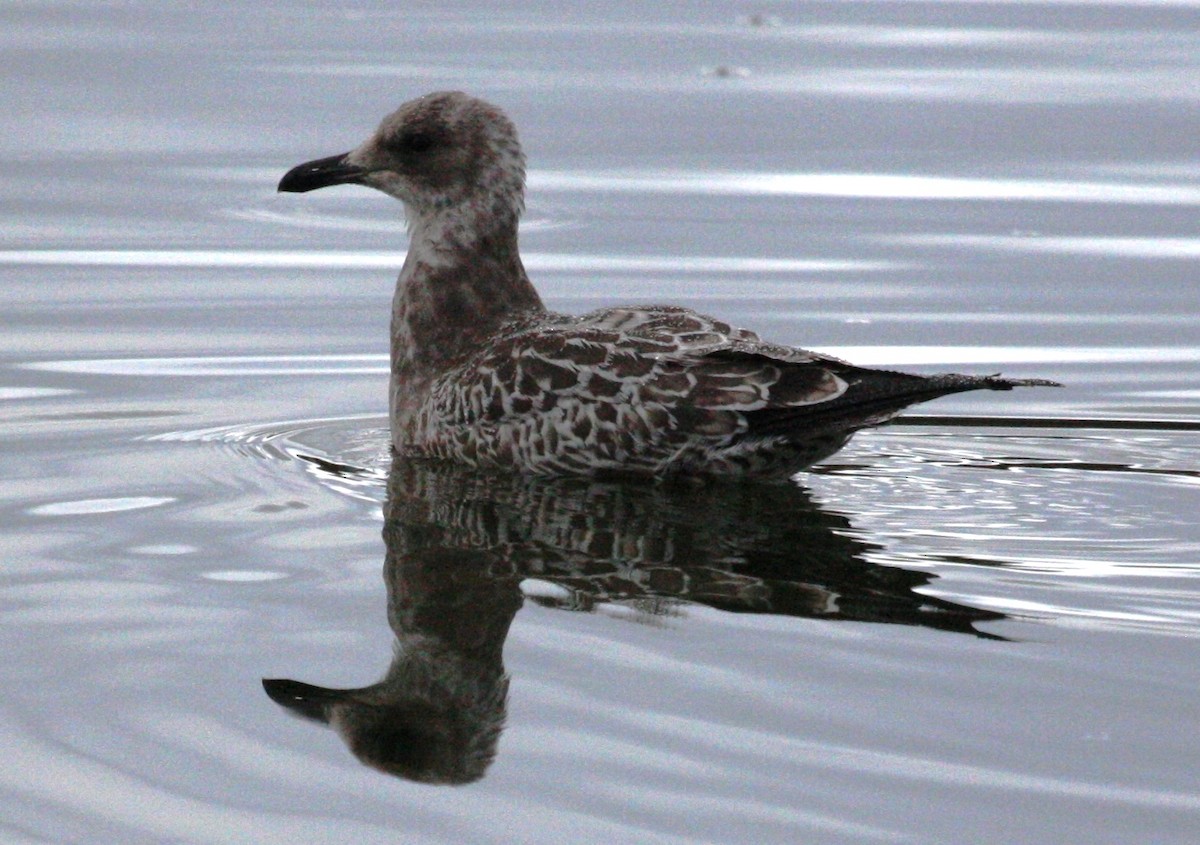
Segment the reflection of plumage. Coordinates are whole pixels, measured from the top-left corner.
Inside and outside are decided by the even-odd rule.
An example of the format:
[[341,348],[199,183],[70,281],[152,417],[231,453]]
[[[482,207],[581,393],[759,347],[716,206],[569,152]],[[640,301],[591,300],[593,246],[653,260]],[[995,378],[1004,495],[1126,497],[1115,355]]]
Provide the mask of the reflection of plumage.
[[438,554],[471,552],[486,557],[493,577],[537,578],[566,590],[572,597],[564,603],[587,609],[601,603],[651,600],[659,606],[698,603],[732,611],[918,625],[990,637],[974,629],[974,623],[1003,616],[913,592],[934,579],[927,573],[869,563],[872,544],[856,539],[846,518],[816,506],[802,489],[771,485],[663,486],[582,478],[538,479],[509,474],[489,475],[450,465],[396,461],[390,475],[387,536],[390,558],[397,562],[438,549]]
[[882,423],[910,404],[973,389],[1001,390],[1050,382],[955,375],[921,376],[860,368],[826,356],[761,341],[755,334],[683,308],[656,306],[611,309],[576,318],[547,313],[525,273],[517,249],[517,222],[524,203],[524,160],[513,125],[499,109],[461,93],[435,93],[408,103],[387,118],[369,140],[349,153],[299,165],[282,178],[280,191],[307,191],[333,184],[356,183],[375,187],[405,202],[412,238],[392,307],[391,437],[398,452],[542,474],[742,475],[782,478],[838,450],[857,429]]
[[518,580],[502,557],[484,548],[463,547],[437,521],[421,518],[410,521],[406,511],[397,512],[394,498],[390,503],[383,533],[387,549],[383,576],[388,592],[388,619],[397,640],[392,662],[382,681],[358,689],[330,689],[283,679],[263,680],[270,698],[304,716],[330,724],[364,763],[404,778],[427,783],[465,783],[479,779],[493,760],[504,721],[509,680],[502,662],[503,645],[511,622],[523,602]]
[[503,663],[503,640],[524,599],[520,585],[529,578],[551,585],[558,595],[534,600],[566,609],[590,609],[602,604],[621,604],[648,620],[655,613],[685,613],[689,603],[733,611],[916,625],[983,636],[973,625],[1003,616],[915,592],[933,579],[927,574],[867,562],[870,544],[854,539],[847,519],[817,508],[800,489],[771,485],[655,485],[574,477],[547,479],[509,474],[491,475],[450,464],[396,460],[390,476],[384,530],[389,621],[398,641],[391,665],[382,681],[359,689],[333,690],[289,680],[264,681],[271,698],[303,715],[331,724],[363,762],[405,778],[434,783],[463,783],[481,777],[493,759],[505,717],[509,681]]

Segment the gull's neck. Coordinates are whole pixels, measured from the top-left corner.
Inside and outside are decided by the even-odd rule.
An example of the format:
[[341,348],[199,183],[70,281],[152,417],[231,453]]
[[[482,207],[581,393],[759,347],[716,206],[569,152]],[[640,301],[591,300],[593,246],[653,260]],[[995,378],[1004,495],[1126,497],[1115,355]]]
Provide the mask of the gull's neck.
[[438,208],[409,208],[410,247],[398,280],[393,302],[391,340],[393,419],[396,420],[398,394],[419,392],[434,379],[479,350],[498,329],[518,316],[543,312],[545,308],[527,276],[518,253],[516,204],[483,202]]

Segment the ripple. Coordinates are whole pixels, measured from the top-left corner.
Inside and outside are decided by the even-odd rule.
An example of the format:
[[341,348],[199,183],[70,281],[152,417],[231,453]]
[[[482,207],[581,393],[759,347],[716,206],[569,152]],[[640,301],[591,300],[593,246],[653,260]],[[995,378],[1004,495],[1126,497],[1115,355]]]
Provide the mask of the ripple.
[[192,357],[92,359],[35,362],[22,365],[26,369],[56,372],[153,377],[214,376],[305,376],[386,374],[389,370],[386,355],[335,354],[329,355],[196,356]]
[[1035,201],[1039,202],[1182,205],[1200,205],[1200,188],[1193,182],[1161,183],[1003,178],[978,178],[937,175],[839,172],[790,173],[673,171],[615,171],[609,172],[533,171],[529,178],[531,191],[572,191],[757,196],[779,196],[919,200]]
[[79,393],[79,391],[70,389],[43,388],[35,387],[0,387],[0,401],[9,400],[18,400],[57,397]]
[[894,243],[929,246],[1039,254],[1090,256],[1126,258],[1180,260],[1194,260],[1200,256],[1200,239],[1187,237],[1050,236],[1034,235],[990,236],[963,234],[945,234],[941,235],[918,235],[890,236],[881,240]]
[[300,465],[310,477],[341,495],[375,503],[380,501],[391,459],[390,442],[386,418],[374,414],[344,417],[295,420],[261,424],[225,426],[152,435],[146,439],[153,442],[206,443],[222,445],[248,457],[289,462]]
[[283,572],[260,570],[220,570],[201,573],[200,577],[207,580],[231,583],[258,583],[288,578],[290,574]]
[[[1070,623],[1192,636],[1200,622],[1180,591],[1196,577],[1195,562],[1200,546],[1192,518],[1180,511],[1180,496],[1194,493],[1200,483],[1199,421],[1108,417],[1099,419],[915,415],[857,436],[842,453],[796,478],[818,502],[830,503],[851,522],[850,535],[877,548],[869,558],[876,563],[943,574],[935,595],[992,611],[1014,609],[1048,624]],[[222,427],[157,435],[154,440],[219,444],[252,458],[292,463],[328,491],[378,507],[391,461],[385,417],[361,416]],[[523,584],[527,596],[553,605],[562,597],[534,579]],[[627,618],[644,621],[646,614],[630,612]]]
[[[1200,480],[1200,421],[1161,425],[1153,421],[1109,419],[1091,429],[1064,419],[1060,428],[1035,420],[1012,420],[995,428],[976,428],[983,420],[956,421],[933,417],[905,421],[857,438],[847,450],[811,471],[811,487],[839,502],[853,501],[857,528],[888,547],[884,557],[900,566],[966,567],[997,599],[1040,602],[1060,607],[1065,615],[1087,615],[1092,608],[1115,620],[1123,613],[1144,614],[1187,631],[1195,630],[1195,619],[1175,605],[1176,590],[1195,577],[1200,538],[1179,497],[1193,495]],[[1038,580],[1001,583],[980,574],[988,568],[1038,574]],[[1174,579],[1166,594],[1147,599],[1145,578],[1158,582]],[[1091,580],[1106,587],[1095,595],[1080,585],[1067,586],[1063,578]]]
[[127,550],[131,553],[143,555],[160,556],[175,556],[195,554],[200,551],[200,547],[189,544],[149,544],[131,547]]
[[[398,252],[338,251],[192,250],[0,250],[0,264],[24,265],[288,269],[399,269],[406,254]],[[907,265],[884,261],[707,256],[618,256],[523,252],[522,259],[527,269],[537,272],[647,272],[772,274],[862,272],[902,269]]]
[[[781,93],[843,99],[852,98],[909,102],[947,102],[1015,105],[1020,104],[1195,103],[1198,95],[1185,66],[1097,64],[1084,68],[1065,62],[1060,52],[1047,52],[1046,60],[1031,64],[1026,55],[1017,67],[964,66],[961,62],[948,62],[949,66],[896,66],[891,60],[883,67],[863,66],[862,62],[827,66],[773,67],[739,82],[753,82],[746,90],[762,94]],[[574,67],[568,72],[533,68],[473,70],[466,65],[440,66],[388,62],[334,61],[260,66],[263,73],[401,81],[405,84],[450,78],[493,90],[554,91],[585,89],[592,96],[598,91],[652,93],[665,96],[706,90],[691,75],[676,71],[639,71],[626,64],[594,70]],[[920,28],[909,30],[907,47],[926,49],[940,37],[936,30],[923,33]],[[834,39],[833,34],[817,32],[811,40],[824,43]],[[868,33],[859,43],[882,40],[878,32]],[[1059,37],[1060,44],[1078,45],[1077,37]],[[1123,32],[1122,54],[1129,52],[1129,34]],[[1180,42],[1183,49],[1195,49],[1194,39]],[[789,32],[784,27],[772,32]]]
[[835,346],[821,348],[830,354],[868,366],[954,365],[965,364],[1094,363],[1194,363],[1200,360],[1200,346],[1132,347],[996,346],[949,346],[877,345],[873,346]]
[[157,507],[177,501],[174,497],[123,497],[77,500],[49,503],[28,509],[28,513],[41,516],[71,516],[113,513],[151,508]]

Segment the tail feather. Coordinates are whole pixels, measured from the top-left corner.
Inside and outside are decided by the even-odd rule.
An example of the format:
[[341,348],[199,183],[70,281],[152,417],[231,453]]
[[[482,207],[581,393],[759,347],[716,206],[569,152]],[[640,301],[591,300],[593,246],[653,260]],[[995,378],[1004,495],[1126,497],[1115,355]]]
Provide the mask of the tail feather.
[[952,394],[982,389],[1003,391],[1019,387],[1062,387],[1059,383],[1044,379],[1009,379],[997,374],[977,376],[950,373],[925,376],[878,370],[860,370],[861,377],[853,380],[843,395],[833,400],[812,405],[767,409],[747,414],[750,424],[748,435],[758,437],[797,435],[805,439],[837,430],[848,432],[884,423],[908,406]]

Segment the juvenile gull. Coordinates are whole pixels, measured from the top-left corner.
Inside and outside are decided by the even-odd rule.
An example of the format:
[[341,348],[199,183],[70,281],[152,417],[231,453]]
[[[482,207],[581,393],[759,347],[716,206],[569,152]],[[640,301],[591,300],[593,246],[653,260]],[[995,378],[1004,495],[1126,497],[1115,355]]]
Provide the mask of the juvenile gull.
[[687,309],[670,306],[617,307],[575,317],[548,312],[527,276],[518,253],[518,219],[524,208],[524,159],[514,126],[499,108],[460,92],[438,92],[410,101],[388,116],[368,140],[350,152],[297,165],[281,179],[279,191],[302,192],[337,184],[363,184],[403,201],[411,240],[392,302],[390,404],[391,441],[396,452],[541,474],[628,473],[661,477],[679,475],[785,477],[839,450],[856,430],[883,423],[910,404],[973,389],[1005,390],[1054,382],[952,374],[925,376],[862,368],[828,356],[763,341],[754,333]]

